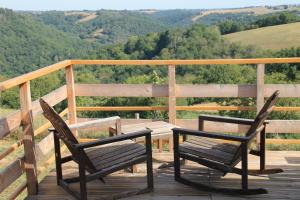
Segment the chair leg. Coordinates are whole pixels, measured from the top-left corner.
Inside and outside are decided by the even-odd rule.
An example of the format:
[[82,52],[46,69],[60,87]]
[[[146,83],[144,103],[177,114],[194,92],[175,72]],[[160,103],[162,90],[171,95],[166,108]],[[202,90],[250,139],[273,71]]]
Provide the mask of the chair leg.
[[260,155],[260,169],[261,171],[265,170],[265,132],[266,126],[264,126],[264,127],[260,134],[260,149],[259,147]]
[[178,150],[179,146],[179,135],[177,134],[173,134],[174,152],[174,176],[176,181],[179,181],[180,177],[180,159]]
[[[80,199],[83,200],[87,200],[87,194],[86,179],[85,166],[85,162],[83,158],[84,158],[83,155],[80,155],[79,168],[80,185]],[[83,154],[82,152],[79,154]]]
[[260,169],[259,171],[255,170],[248,170],[248,172],[258,175],[267,174],[272,174],[279,173],[283,172],[283,170],[279,168],[266,169],[266,162],[265,147],[266,137],[265,139],[266,133],[265,134],[266,127],[264,124],[264,129],[261,131],[260,136],[260,146],[259,150],[260,164]]
[[153,181],[153,171],[152,154],[152,145],[151,134],[147,134],[146,137],[146,145],[147,161],[147,181],[148,189],[153,190],[154,186]]
[[63,177],[62,176],[62,165],[61,160],[60,143],[59,139],[56,135],[55,132],[53,132],[54,140],[55,157],[56,167],[56,173],[57,181],[57,185],[61,185],[61,181]]
[[245,193],[248,189],[248,154],[247,143],[242,143],[242,189]]

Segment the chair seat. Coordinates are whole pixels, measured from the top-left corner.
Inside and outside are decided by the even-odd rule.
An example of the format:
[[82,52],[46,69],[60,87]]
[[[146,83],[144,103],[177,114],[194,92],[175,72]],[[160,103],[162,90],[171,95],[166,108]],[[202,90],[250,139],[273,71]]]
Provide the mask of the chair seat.
[[146,154],[146,150],[145,146],[136,143],[131,140],[124,140],[126,141],[117,142],[105,145],[95,147],[87,149],[85,151],[87,155],[95,167],[97,171],[104,170],[108,168],[116,167],[118,166],[127,164],[138,157]]
[[196,137],[192,136],[186,141],[183,144],[179,145],[179,153],[183,153],[198,158],[203,158],[221,163],[223,163],[227,165],[231,164],[236,153],[239,147],[239,143],[230,143],[222,141],[223,140],[212,139],[201,137]]

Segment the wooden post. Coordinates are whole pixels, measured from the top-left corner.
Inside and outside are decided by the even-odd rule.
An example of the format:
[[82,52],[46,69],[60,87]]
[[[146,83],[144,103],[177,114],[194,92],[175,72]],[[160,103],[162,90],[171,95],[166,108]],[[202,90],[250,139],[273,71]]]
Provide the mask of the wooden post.
[[31,104],[31,99],[30,82],[28,81],[20,85],[20,91],[19,89],[20,97],[21,120],[21,122],[24,136],[23,139],[24,147],[25,161],[24,163],[26,175],[28,196],[29,195],[33,195],[37,194],[38,188],[37,174],[37,170],[35,154],[34,133],[32,117]]
[[[169,123],[176,125],[176,70],[175,65],[169,65],[168,68],[168,90],[169,94],[168,105]],[[169,151],[172,151],[173,149],[173,140],[172,135],[169,139]]]
[[[73,66],[71,65],[66,67],[66,80],[67,92],[68,110],[68,116],[69,124],[73,124],[77,123],[76,106],[75,92],[74,79]],[[77,133],[78,132],[74,133],[77,134]]]
[[[264,104],[264,80],[265,68],[265,64],[258,64],[257,67],[257,91],[256,95],[257,99],[256,101],[257,109],[257,114],[260,111]],[[260,144],[260,134],[258,134],[256,139],[257,143],[257,147],[259,148]]]

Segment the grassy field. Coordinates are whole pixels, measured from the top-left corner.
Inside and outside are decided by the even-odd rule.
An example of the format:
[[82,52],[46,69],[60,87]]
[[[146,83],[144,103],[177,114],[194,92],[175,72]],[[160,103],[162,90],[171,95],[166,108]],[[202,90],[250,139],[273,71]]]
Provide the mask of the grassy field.
[[298,23],[294,23],[282,25],[267,27],[256,29],[245,31],[229,34],[224,36],[224,38],[232,42],[239,42],[245,45],[254,45],[259,47],[263,49],[278,50],[285,48],[300,46],[300,22],[296,22]]
[[0,118],[3,117],[4,117],[13,112],[14,110],[13,109],[3,108],[0,107]]

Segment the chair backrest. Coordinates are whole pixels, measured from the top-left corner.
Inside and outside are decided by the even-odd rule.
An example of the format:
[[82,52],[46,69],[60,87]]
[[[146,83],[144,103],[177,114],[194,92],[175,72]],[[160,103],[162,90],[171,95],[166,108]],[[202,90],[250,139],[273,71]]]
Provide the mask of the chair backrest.
[[[249,129],[246,134],[246,136],[252,136],[252,142],[255,138],[254,136],[261,132],[263,128],[265,120],[266,120],[269,115],[272,111],[277,100],[279,95],[279,91],[277,90],[270,96],[263,106],[260,111],[257,115],[254,121],[254,122]],[[232,161],[232,166],[236,165],[241,159],[241,146],[240,146],[237,151]],[[251,143],[251,141],[248,142]]]
[[257,130],[259,130],[264,123],[268,116],[272,111],[274,108],[274,106],[277,101],[279,95],[279,91],[277,90],[268,98],[264,105],[261,109],[259,113],[257,114],[255,119],[254,122],[249,129],[246,134],[246,136],[249,136],[253,134],[257,134]]
[[[49,120],[55,129],[55,132],[56,136],[60,138],[65,144],[71,153],[73,158],[78,161],[79,160],[78,155],[79,157],[78,151],[74,148],[74,144],[78,144],[79,142],[78,141],[68,126],[65,122],[59,115],[47,102],[42,99],[39,100],[39,101],[43,111],[43,115]],[[88,167],[92,170],[96,169],[85,153],[83,155],[86,163]]]

